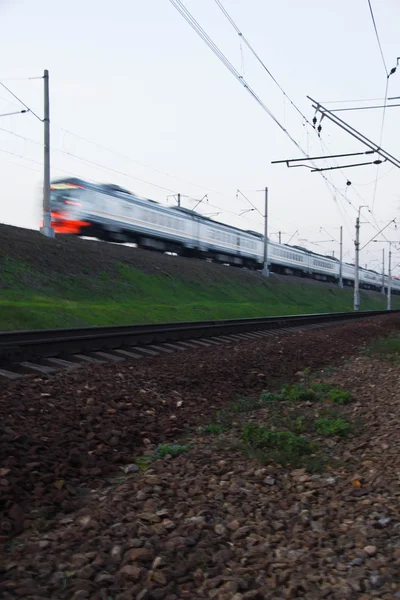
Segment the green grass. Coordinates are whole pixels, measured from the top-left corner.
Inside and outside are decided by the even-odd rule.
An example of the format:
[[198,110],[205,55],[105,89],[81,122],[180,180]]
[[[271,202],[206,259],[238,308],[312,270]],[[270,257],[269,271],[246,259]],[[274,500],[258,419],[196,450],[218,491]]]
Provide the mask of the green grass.
[[400,365],[400,335],[392,335],[386,338],[380,338],[373,341],[367,349],[366,352],[369,355],[374,355],[383,358],[388,359]]
[[329,401],[335,404],[339,404],[341,405],[348,404],[352,401],[352,397],[350,392],[344,391],[339,389],[333,388],[328,393],[326,397]]
[[298,436],[288,431],[274,431],[267,428],[254,422],[244,423],[243,430],[242,439],[249,444],[256,448],[273,449],[281,450],[285,449],[300,455],[305,454],[309,454],[316,450],[316,445],[303,436]]
[[264,463],[272,460],[285,466],[289,465],[294,468],[304,466],[312,470],[318,470],[315,464],[321,465],[322,457],[317,456],[318,447],[315,443],[302,436],[296,435],[289,431],[275,431],[254,422],[250,422],[243,425],[241,440],[239,447],[242,451]]
[[352,425],[348,422],[341,418],[332,419],[327,417],[321,417],[315,421],[315,425],[316,431],[320,434],[330,436],[347,436],[352,430]]
[[335,404],[347,404],[352,401],[352,397],[350,393],[339,388],[333,387],[329,383],[321,382],[322,383],[298,384],[289,384],[285,385],[277,392],[268,392],[261,395],[259,399],[247,400],[242,400],[235,404],[238,406],[243,406],[242,412],[255,408],[259,408],[270,405],[274,407],[282,401],[297,402],[315,402],[328,401]]
[[[0,257],[0,330],[8,330],[109,325],[169,321],[188,321],[267,316],[290,314],[347,311],[352,309],[352,289],[343,290],[305,283],[263,281],[255,277],[254,283],[232,276],[233,269],[221,270],[221,276],[217,281],[182,278],[163,272],[154,276],[122,263],[115,263],[113,272],[91,273],[88,267],[73,277],[50,270],[37,270],[29,264],[7,257]],[[385,300],[381,295],[362,292],[362,306],[364,310],[384,308]],[[400,305],[400,299],[394,298],[394,308]]]
[[224,432],[225,429],[223,425],[218,423],[212,423],[201,428],[200,433],[204,434],[215,435],[219,435]]
[[169,455],[173,457],[177,456],[189,450],[189,445],[170,444],[166,444],[160,445],[156,448],[155,453],[155,458],[163,458]]

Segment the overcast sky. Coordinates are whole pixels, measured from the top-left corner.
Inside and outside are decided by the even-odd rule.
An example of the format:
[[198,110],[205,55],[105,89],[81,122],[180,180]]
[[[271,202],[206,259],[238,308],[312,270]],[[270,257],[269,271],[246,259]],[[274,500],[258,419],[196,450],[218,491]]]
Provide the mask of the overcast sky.
[[[337,243],[326,241],[339,236],[338,226],[344,226],[346,260],[352,260],[355,217],[359,204],[373,205],[375,179],[378,175],[373,214],[363,211],[361,246],[392,218],[400,216],[400,171],[389,163],[326,173],[339,191],[335,191],[320,175],[305,168],[288,169],[283,165],[270,165],[273,160],[301,157],[300,151],[229,72],[167,0],[71,0],[62,3],[51,0],[0,0],[0,80],[42,117],[43,79],[26,79],[50,72],[52,147],[52,178],[73,175],[94,181],[117,183],[140,195],[165,203],[169,194],[180,192],[187,208],[207,193],[209,198],[198,207],[205,214],[221,213],[214,218],[247,229],[263,231],[262,216],[254,211],[237,216],[250,207],[237,188],[263,213],[263,188],[268,185],[271,239],[279,229],[285,242],[298,230],[292,241],[318,251],[338,251]],[[308,95],[332,108],[383,104],[387,77],[376,39],[367,0],[221,0],[226,9],[288,95],[311,122],[314,114]],[[324,118],[320,140],[244,45],[214,0],[183,0],[185,5],[290,134],[311,155],[334,154],[367,150],[356,141]],[[0,117],[1,222],[37,229],[40,217],[43,126],[32,114]],[[400,2],[396,0],[371,0],[387,68],[395,67],[399,53]],[[382,118],[381,109],[337,113],[379,144]],[[386,110],[382,148],[400,158],[400,107]],[[362,251],[361,264],[377,268],[383,245],[372,243]],[[17,101],[0,87],[0,115],[20,109]],[[400,96],[400,70],[389,78],[388,97]],[[400,233],[388,227],[387,239],[398,240]],[[370,157],[356,157],[356,162],[368,161]]]

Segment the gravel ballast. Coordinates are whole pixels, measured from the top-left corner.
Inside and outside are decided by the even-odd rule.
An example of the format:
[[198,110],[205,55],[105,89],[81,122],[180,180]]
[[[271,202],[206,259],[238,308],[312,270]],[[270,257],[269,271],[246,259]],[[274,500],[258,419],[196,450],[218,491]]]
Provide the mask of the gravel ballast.
[[[178,353],[146,363],[127,363],[60,373],[53,378],[10,383],[0,392],[1,447],[0,481],[3,551],[1,565],[3,598],[146,599],[212,598],[241,600],[245,598],[399,598],[400,534],[398,517],[399,479],[399,365],[364,357],[345,364],[344,360],[372,339],[400,329],[400,318],[394,315],[309,333],[290,334],[285,337]],[[330,379],[352,393],[355,401],[344,409],[350,418],[363,422],[358,434],[332,444],[333,465],[316,474],[271,463],[263,465],[219,439],[198,434],[196,427],[213,421],[216,410],[245,395],[254,395],[298,378],[305,367],[314,370],[341,364]],[[147,470],[124,473],[120,468],[132,463],[135,457],[152,452],[157,444],[177,440],[191,447],[178,457],[154,461]]]

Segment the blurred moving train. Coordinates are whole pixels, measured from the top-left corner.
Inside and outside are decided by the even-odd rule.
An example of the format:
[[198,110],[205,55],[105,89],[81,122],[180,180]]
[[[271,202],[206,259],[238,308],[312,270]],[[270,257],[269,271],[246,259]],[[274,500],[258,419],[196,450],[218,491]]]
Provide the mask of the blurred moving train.
[[[168,207],[151,200],[139,197],[116,185],[108,184],[94,184],[75,178],[69,178],[51,182],[51,210],[52,226],[57,234],[81,235],[111,242],[130,242],[147,249],[207,259],[235,266],[256,269],[262,269],[264,237],[258,233],[233,227],[213,220],[194,211],[181,207]],[[310,277],[324,281],[337,282],[339,278],[339,259],[318,254],[298,246],[291,246],[268,241],[268,262],[273,272]],[[359,268],[360,287],[379,290],[382,286],[382,275],[372,270]],[[343,262],[342,273],[344,285],[354,285],[354,265]],[[391,286],[393,292],[400,293],[400,280],[392,279]],[[388,276],[384,277],[384,286],[388,285]]]

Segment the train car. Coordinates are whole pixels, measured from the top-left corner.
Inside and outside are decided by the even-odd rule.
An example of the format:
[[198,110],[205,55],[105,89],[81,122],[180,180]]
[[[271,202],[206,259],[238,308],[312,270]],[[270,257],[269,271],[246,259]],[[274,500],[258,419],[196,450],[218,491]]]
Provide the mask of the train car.
[[[231,265],[252,268],[261,268],[263,264],[264,237],[256,232],[243,230],[215,221],[183,207],[166,207],[152,200],[140,197],[118,186],[111,184],[95,184],[75,178],[54,181],[51,186],[51,208],[52,226],[57,234],[81,235],[114,242],[134,242],[140,247],[162,252],[168,252],[208,259]],[[340,263],[336,258],[318,254],[299,246],[291,246],[270,241],[268,245],[268,259],[272,271],[310,277],[329,282],[339,281]],[[382,276],[371,270],[359,268],[360,287],[379,290],[382,285]],[[344,285],[354,285],[354,265],[343,263],[342,273]],[[400,280],[392,279],[392,290],[400,293]],[[385,287],[389,280],[385,275]]]

